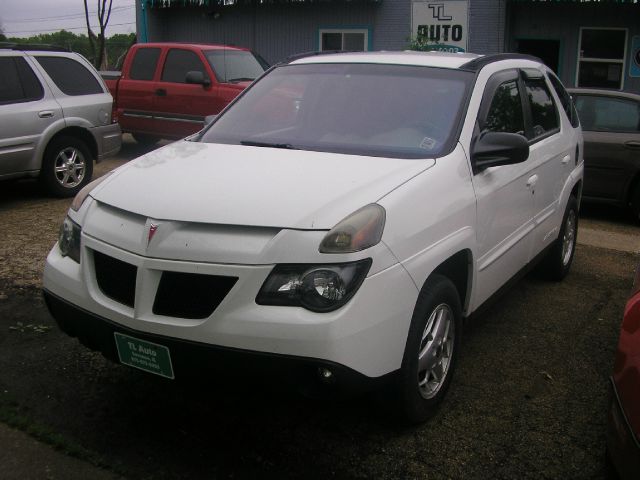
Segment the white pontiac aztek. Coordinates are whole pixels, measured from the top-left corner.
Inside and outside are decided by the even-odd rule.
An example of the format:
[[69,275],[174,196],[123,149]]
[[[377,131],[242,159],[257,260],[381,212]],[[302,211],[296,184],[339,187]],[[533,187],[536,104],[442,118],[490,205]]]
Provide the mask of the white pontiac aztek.
[[568,273],[575,250],[583,172],[583,137],[571,99],[557,77],[536,58],[510,54],[489,55],[404,52],[305,55],[272,68],[198,134],[138,158],[89,184],[75,198],[45,265],[44,291],[48,307],[63,330],[115,361],[171,379],[238,366],[254,377],[256,368],[282,372],[293,381],[336,387],[387,385],[400,413],[413,422],[425,420],[447,392],[459,352],[462,322],[511,280],[541,259],[550,277],[559,280]]

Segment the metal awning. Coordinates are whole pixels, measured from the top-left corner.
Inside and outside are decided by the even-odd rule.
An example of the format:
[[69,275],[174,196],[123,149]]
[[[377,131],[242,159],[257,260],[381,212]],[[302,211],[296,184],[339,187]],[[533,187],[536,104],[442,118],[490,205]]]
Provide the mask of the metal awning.
[[353,3],[374,4],[381,3],[383,0],[145,0],[148,6],[158,8],[181,7],[221,7],[244,6],[281,5],[327,4],[330,3]]

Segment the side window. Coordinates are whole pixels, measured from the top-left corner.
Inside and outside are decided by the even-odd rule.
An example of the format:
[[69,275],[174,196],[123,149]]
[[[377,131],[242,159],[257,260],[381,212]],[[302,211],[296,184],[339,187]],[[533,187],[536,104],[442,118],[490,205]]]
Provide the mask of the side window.
[[584,130],[597,131],[620,132],[636,132],[640,131],[640,104],[631,100],[616,98],[609,98],[586,95],[577,96],[576,104]]
[[168,53],[165,62],[162,74],[161,80],[165,82],[185,83],[186,74],[190,71],[201,71],[207,78],[208,76],[202,62],[196,53],[188,50],[172,49]]
[[533,139],[541,137],[559,129],[559,122],[558,113],[555,104],[543,78],[525,78],[524,81],[527,97],[530,105],[532,121]]
[[521,98],[516,79],[502,83],[496,90],[487,114],[485,121],[484,129],[496,132],[517,133],[523,135],[525,131]]
[[73,59],[65,57],[43,56],[37,56],[36,59],[56,85],[64,94],[72,96],[99,94],[104,93],[103,88],[95,77],[92,72],[79,62]]
[[145,80],[149,81],[153,79],[161,49],[159,48],[142,48],[137,50],[130,67],[130,79],[135,80]]
[[549,79],[561,102],[562,106],[570,121],[573,128],[579,127],[579,122],[577,114],[570,95],[568,93],[558,78],[554,74],[549,73],[548,75]]
[[24,59],[19,57],[5,57],[0,59],[0,104],[6,104],[26,102],[37,100],[43,97],[43,90],[41,85],[34,73]]

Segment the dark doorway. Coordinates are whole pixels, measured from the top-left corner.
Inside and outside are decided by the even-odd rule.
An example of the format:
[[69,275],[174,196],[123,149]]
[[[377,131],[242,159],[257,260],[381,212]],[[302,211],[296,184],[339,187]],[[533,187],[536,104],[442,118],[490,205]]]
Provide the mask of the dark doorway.
[[558,75],[559,65],[560,40],[521,40],[516,41],[518,45],[517,50],[518,53],[530,54],[539,58]]

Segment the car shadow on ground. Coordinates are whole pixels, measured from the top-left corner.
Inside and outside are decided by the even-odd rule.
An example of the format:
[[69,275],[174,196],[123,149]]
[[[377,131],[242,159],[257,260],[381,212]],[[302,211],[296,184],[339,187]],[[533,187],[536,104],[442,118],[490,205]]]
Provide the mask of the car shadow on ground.
[[622,225],[635,226],[640,226],[640,222],[638,218],[634,216],[632,212],[628,209],[627,209],[605,204],[591,203],[583,201],[580,206],[580,218],[596,221],[610,222]]

